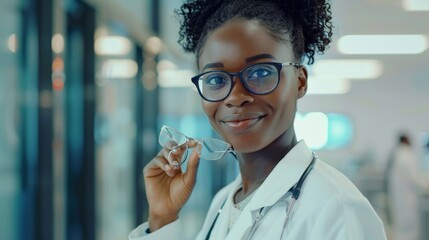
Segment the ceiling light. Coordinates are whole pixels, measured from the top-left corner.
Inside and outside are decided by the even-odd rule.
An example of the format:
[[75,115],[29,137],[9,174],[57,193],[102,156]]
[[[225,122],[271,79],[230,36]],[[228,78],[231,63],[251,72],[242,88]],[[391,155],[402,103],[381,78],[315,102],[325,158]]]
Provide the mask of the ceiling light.
[[13,34],[8,37],[8,41],[7,42],[8,48],[11,52],[15,53],[17,49],[17,39],[16,34]]
[[428,38],[424,35],[348,35],[340,38],[337,45],[338,49],[341,53],[348,54],[419,54],[425,51],[428,47]]
[[175,69],[177,70],[164,70],[159,72],[158,79],[159,86],[167,88],[168,87],[192,87],[193,83],[192,85],[191,79],[195,74],[195,72],[190,70],[179,70]]
[[324,147],[327,143],[328,139],[328,119],[327,115],[321,112],[311,112],[306,114],[302,114],[298,113],[294,122],[296,133],[298,139],[304,139],[311,149],[320,149]]
[[146,41],[145,46],[147,50],[151,53],[155,55],[160,53],[163,47],[163,44],[161,39],[155,36],[150,36]]
[[109,59],[104,62],[102,68],[102,77],[107,78],[132,78],[136,76],[138,71],[138,66],[136,62],[132,60],[128,59]]
[[61,54],[64,50],[64,36],[58,33],[53,36],[51,41],[51,45],[53,52],[57,54]]
[[113,55],[120,56],[127,55],[131,50],[132,44],[130,40],[128,38],[120,36],[103,36],[98,38],[97,38],[95,42],[95,46],[94,46],[96,54],[101,55]]
[[402,4],[404,9],[407,11],[429,11],[429,1],[427,0],[403,0]]
[[319,77],[313,76],[309,76],[307,94],[343,94],[347,93],[350,89],[350,81],[346,79],[326,79]]
[[168,60],[160,60],[157,64],[157,71],[159,72],[167,70],[173,70],[177,69],[177,65],[172,62]]
[[355,59],[339,59],[337,60],[319,60],[311,69],[316,76],[321,77],[327,79],[331,78],[352,79],[373,79],[378,77],[382,74],[383,66],[381,62],[377,60],[363,59],[353,60]]

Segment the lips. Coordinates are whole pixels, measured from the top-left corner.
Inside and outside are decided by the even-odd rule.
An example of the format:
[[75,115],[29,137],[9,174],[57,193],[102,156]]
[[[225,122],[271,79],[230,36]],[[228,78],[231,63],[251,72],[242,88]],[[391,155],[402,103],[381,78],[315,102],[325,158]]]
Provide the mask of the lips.
[[230,130],[235,131],[244,131],[252,127],[258,123],[264,116],[265,118],[265,114],[261,113],[241,113],[239,114],[232,114],[228,115],[221,120],[221,122],[225,124]]

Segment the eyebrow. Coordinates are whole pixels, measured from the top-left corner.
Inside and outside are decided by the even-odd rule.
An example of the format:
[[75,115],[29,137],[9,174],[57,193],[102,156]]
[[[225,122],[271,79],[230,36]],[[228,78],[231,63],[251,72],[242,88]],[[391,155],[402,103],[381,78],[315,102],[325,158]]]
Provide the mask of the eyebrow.
[[257,54],[259,55],[252,56],[248,58],[245,59],[246,64],[247,63],[254,62],[254,61],[267,58],[271,59],[275,59],[277,58],[270,54]]
[[223,68],[224,66],[224,64],[220,62],[216,62],[214,63],[210,63],[205,65],[202,70],[203,71],[208,68]]
[[[257,54],[259,55],[252,56],[245,59],[245,62],[248,63],[256,61],[262,59],[267,59],[265,58],[271,59],[275,59],[277,58],[270,54]],[[208,68],[220,68],[224,67],[224,64],[220,62],[216,62],[214,63],[210,63],[205,65],[202,70],[203,71]]]

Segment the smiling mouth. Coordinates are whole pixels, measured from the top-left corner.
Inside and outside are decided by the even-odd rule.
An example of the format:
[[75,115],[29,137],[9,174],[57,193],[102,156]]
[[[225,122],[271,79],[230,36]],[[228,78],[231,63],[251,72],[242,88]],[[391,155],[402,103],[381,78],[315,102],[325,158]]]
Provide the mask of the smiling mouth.
[[248,119],[244,120],[234,121],[225,122],[225,124],[226,124],[233,127],[241,127],[245,125],[249,125],[251,122],[259,120],[261,118],[257,118],[253,119]]
[[221,122],[228,126],[231,130],[238,131],[246,130],[246,129],[250,128],[260,121],[261,119],[265,117],[265,115],[257,115],[259,116],[235,117],[230,117],[229,119],[225,119],[222,121]]

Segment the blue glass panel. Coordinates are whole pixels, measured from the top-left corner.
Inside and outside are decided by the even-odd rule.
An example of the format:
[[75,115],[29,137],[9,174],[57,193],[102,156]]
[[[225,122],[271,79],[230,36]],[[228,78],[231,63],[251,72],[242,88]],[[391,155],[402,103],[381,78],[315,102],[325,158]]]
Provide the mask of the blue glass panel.
[[346,147],[351,141],[353,137],[353,125],[351,121],[347,116],[340,114],[332,113],[327,114],[328,118],[328,140],[326,145],[326,149],[336,149]]

